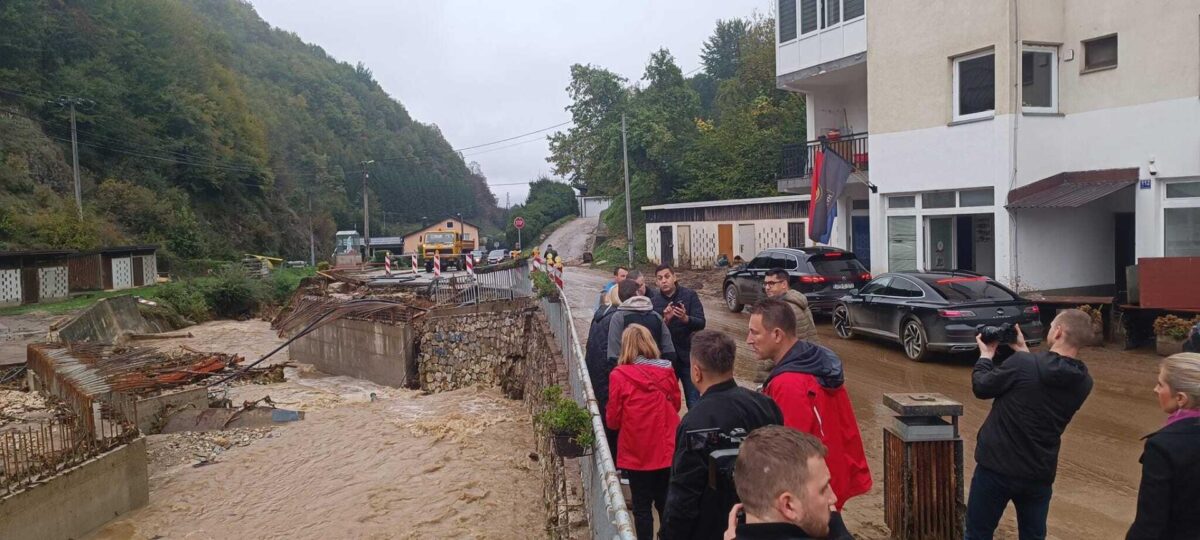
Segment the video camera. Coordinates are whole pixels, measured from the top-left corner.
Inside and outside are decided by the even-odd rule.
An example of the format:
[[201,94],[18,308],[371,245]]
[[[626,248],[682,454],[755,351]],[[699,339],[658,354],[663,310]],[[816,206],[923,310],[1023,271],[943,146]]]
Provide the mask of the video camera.
[[1016,327],[1010,323],[1003,323],[997,326],[985,325],[981,324],[976,327],[977,332],[981,340],[986,344],[992,344],[996,343],[1007,344],[1011,344],[1016,342],[1018,338]]
[[736,499],[736,491],[733,478],[734,467],[741,444],[749,433],[743,428],[735,428],[727,433],[722,433],[719,427],[685,431],[687,446],[688,451],[701,452],[705,454],[709,472],[708,484],[710,489],[725,493],[732,494]]

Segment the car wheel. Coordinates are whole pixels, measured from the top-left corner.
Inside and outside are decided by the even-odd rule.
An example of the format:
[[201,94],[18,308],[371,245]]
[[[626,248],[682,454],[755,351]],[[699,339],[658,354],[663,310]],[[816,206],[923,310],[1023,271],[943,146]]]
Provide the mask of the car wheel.
[[905,321],[901,334],[901,343],[904,349],[905,354],[909,359],[920,362],[926,360],[928,356],[928,346],[927,335],[920,320],[910,318]]
[[856,336],[852,328],[848,310],[844,305],[838,305],[835,309],[832,315],[832,323],[836,334],[843,339],[851,339]]
[[743,311],[744,305],[739,301],[736,285],[731,283],[726,285],[724,297],[727,308],[733,313],[737,313]]

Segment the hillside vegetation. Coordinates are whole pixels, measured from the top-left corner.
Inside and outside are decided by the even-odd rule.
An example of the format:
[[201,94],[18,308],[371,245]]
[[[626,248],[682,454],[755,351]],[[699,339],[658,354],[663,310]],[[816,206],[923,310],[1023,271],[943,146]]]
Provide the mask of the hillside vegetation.
[[[500,215],[479,167],[464,162],[434,125],[415,121],[400,103],[386,94],[365,66],[342,63],[291,33],[269,27],[246,2],[235,0],[99,0],[83,2],[52,0],[6,0],[0,4],[0,149],[0,250],[30,247],[87,247],[128,242],[158,242],[172,255],[187,258],[226,258],[247,251],[307,259],[309,227],[315,229],[319,258],[332,251],[333,233],[340,228],[361,228],[362,162],[368,160],[372,234],[401,234],[423,218],[457,213],[492,228]],[[77,114],[84,207],[83,220],[76,217],[71,170],[69,111],[55,102],[58,95],[83,98]]]

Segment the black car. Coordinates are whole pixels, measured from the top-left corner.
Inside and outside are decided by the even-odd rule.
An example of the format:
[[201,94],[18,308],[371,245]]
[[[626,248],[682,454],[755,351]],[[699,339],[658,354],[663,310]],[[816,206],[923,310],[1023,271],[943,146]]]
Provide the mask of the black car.
[[774,268],[782,268],[790,274],[790,287],[806,295],[813,312],[832,312],[837,305],[838,300],[849,290],[861,287],[871,279],[871,275],[852,252],[830,247],[811,247],[807,248],[776,248],[763,251],[747,264],[729,271],[725,277],[723,288],[726,305],[733,312],[740,312],[745,305],[752,304],[764,298],[764,280],[767,271]]
[[926,360],[931,352],[964,352],[978,349],[975,339],[978,325],[996,326],[1006,323],[1019,324],[1028,345],[1039,344],[1044,336],[1038,306],[988,277],[967,272],[890,273],[881,275],[860,289],[853,290],[840,301],[833,314],[833,323],[836,334],[847,340],[859,334],[880,337],[900,343],[909,359],[920,361]]

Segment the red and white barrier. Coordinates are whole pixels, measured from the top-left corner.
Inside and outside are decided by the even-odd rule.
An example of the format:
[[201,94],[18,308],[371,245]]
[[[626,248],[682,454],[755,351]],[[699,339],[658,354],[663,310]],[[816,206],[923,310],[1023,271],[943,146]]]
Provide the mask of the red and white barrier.
[[466,270],[470,276],[475,276],[474,269],[474,264],[473,257],[470,253],[465,256],[466,266]]
[[384,259],[384,265],[385,275],[389,277],[392,275],[391,270],[391,256],[387,255]]
[[435,278],[441,277],[441,272],[440,255],[435,252],[433,262],[433,273]]
[[419,273],[418,268],[418,259],[416,255],[412,253],[411,258],[412,273],[415,275]]

